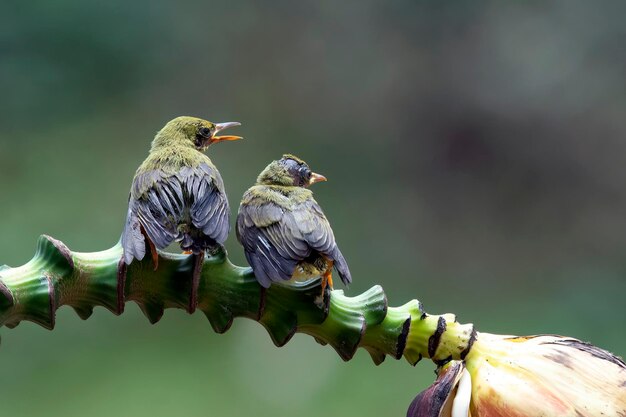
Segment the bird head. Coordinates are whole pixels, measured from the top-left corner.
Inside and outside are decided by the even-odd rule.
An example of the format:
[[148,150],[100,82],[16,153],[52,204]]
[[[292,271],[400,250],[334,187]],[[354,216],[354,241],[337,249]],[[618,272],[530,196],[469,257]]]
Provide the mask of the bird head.
[[262,171],[257,180],[257,184],[306,187],[317,182],[328,180],[322,175],[312,172],[307,163],[294,155],[285,154],[282,158],[271,163]]
[[230,127],[240,126],[240,123],[236,122],[215,123],[194,117],[182,116],[174,119],[167,123],[157,134],[153,142],[153,147],[179,145],[194,147],[199,151],[204,151],[213,143],[224,141],[230,141],[243,139],[239,136],[225,135],[219,136],[216,134]]

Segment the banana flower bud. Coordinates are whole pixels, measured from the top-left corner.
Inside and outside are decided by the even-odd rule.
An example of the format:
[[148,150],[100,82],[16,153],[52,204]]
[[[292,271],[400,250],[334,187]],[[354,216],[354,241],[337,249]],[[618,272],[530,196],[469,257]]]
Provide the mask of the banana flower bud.
[[626,364],[618,357],[593,345],[568,337],[549,335],[518,337],[478,333],[471,350],[463,361],[452,361],[440,368],[436,382],[418,395],[409,407],[407,417],[603,417],[626,417]]

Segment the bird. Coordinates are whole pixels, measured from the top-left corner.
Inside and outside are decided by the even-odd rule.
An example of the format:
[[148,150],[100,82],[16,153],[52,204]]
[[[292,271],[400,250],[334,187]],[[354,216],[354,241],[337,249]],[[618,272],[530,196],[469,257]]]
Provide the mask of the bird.
[[158,268],[158,249],[163,249],[175,241],[179,242],[182,250],[195,256],[191,293],[188,311],[193,312],[197,303],[197,292],[205,251],[213,252],[222,247],[227,238],[230,229],[230,209],[221,175],[208,156],[203,153],[211,145],[218,142],[240,140],[241,136],[216,136],[219,132],[241,124],[237,122],[215,123],[194,117],[182,116],[169,121],[154,137],[149,154],[136,171],[130,191],[126,220],[121,239],[124,262],[128,265],[135,259],[142,260],[148,248],[151,253],[154,269]]
[[246,259],[250,265],[257,280],[262,287],[268,288],[272,283],[291,280],[305,280],[320,276],[322,295],[316,299],[316,303],[322,302],[326,286],[333,290],[332,271],[336,269],[343,283],[348,285],[352,280],[348,265],[336,242],[331,226],[320,206],[314,198],[309,186],[328,179],[322,175],[312,172],[307,163],[296,156],[286,153],[281,159],[273,161],[260,173],[255,184],[244,193],[238,212],[236,223],[236,235],[244,250]]

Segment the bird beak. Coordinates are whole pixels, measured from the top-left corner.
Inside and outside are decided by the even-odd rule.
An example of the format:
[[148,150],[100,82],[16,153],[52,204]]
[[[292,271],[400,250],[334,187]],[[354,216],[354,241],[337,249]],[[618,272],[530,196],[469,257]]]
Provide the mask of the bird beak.
[[210,144],[222,141],[233,141],[243,139],[242,137],[238,136],[229,135],[221,136],[214,136],[218,133],[223,130],[233,127],[239,126],[242,124],[238,122],[225,122],[223,123],[219,123],[215,124],[215,128],[214,135],[210,140]]
[[328,179],[324,176],[316,173],[312,173],[308,184],[309,186],[318,182],[328,181],[326,180]]

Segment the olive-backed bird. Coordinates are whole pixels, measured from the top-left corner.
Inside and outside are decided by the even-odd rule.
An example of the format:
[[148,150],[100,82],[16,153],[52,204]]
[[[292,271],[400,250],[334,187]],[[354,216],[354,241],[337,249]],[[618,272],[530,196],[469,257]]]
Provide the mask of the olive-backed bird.
[[238,136],[216,136],[225,129],[241,125],[237,122],[215,123],[193,117],[182,116],[171,120],[155,136],[148,156],[137,170],[131,186],[126,223],[121,239],[125,264],[129,264],[135,259],[142,260],[146,253],[146,244],[150,250],[155,271],[159,265],[157,249],[164,249],[174,241],[178,241],[183,250],[195,256],[189,311],[193,311],[197,303],[197,290],[205,251],[220,248],[227,238],[229,231],[230,210],[221,175],[208,156],[203,153],[212,143],[242,139]]
[[279,160],[273,161],[258,176],[256,184],[246,191],[240,204],[236,226],[237,238],[244,248],[246,258],[261,286],[268,288],[271,283],[293,279],[300,280],[322,276],[322,297],[327,286],[333,288],[332,269],[335,268],[344,284],[351,283],[351,275],[346,261],[336,243],[332,229],[321,208],[307,187],[315,183],[327,180],[324,176],[314,173],[304,161],[293,155],[285,155]]

